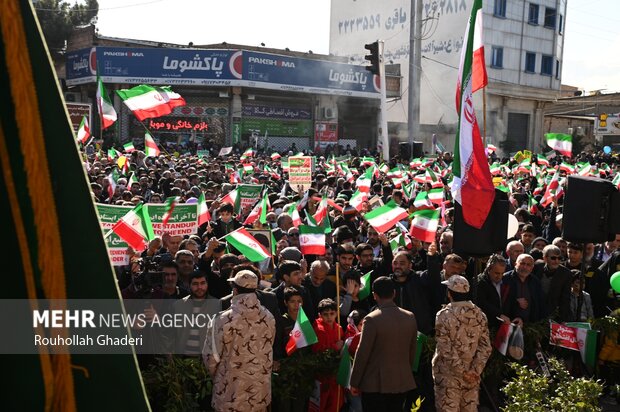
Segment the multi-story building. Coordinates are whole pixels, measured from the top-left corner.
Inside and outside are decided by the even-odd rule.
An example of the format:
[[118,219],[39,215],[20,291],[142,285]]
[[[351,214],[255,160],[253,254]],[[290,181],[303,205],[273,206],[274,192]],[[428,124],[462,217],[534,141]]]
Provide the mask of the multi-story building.
[[[543,111],[545,103],[555,101],[560,92],[567,0],[538,0],[534,2],[518,0],[484,0],[483,5],[483,31],[485,54],[489,83],[485,91],[486,99],[482,99],[482,92],[477,93],[475,102],[480,125],[489,143],[493,143],[506,153],[517,151],[523,148],[538,149],[543,135]],[[445,147],[452,147],[458,118],[455,108],[455,89],[463,37],[473,0],[423,0],[422,18],[420,108],[420,134],[414,139],[424,141],[426,151],[431,149],[431,137],[433,133]],[[401,100],[388,105],[389,138],[407,142],[408,84],[410,25],[413,0],[338,0],[331,3],[330,53],[362,62],[364,58],[364,44],[380,39],[385,40],[385,59],[387,63],[400,63],[403,78]]]

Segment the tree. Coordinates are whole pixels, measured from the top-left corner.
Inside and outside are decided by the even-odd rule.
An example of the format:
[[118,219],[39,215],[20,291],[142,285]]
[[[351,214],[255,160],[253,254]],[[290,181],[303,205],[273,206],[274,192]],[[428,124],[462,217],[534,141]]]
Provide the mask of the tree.
[[85,4],[77,3],[71,6],[69,3],[61,0],[39,0],[35,5],[35,9],[50,52],[54,55],[63,54],[66,49],[68,39],[73,29],[78,26],[96,22],[99,6],[97,0],[86,0]]

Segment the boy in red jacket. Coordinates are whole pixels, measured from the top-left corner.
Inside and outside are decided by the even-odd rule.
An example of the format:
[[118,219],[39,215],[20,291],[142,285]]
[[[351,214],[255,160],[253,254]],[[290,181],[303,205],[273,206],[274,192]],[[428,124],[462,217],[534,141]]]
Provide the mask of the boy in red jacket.
[[[314,329],[319,341],[311,347],[314,352],[318,352],[330,349],[340,352],[343,345],[343,330],[336,320],[337,316],[337,303],[331,299],[324,299],[319,302],[318,308],[319,318],[315,320]],[[320,411],[338,411],[344,405],[344,392],[341,387],[337,384],[335,375],[318,378],[321,384],[320,393]]]

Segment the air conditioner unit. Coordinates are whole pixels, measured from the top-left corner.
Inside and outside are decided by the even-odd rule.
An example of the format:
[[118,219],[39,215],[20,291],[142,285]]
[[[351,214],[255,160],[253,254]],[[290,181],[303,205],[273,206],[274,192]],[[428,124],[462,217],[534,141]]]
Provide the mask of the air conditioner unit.
[[323,118],[328,119],[332,119],[336,117],[334,108],[330,107],[327,107],[323,108]]
[[80,99],[80,93],[74,92],[65,92],[64,95],[65,101],[68,102],[78,102]]

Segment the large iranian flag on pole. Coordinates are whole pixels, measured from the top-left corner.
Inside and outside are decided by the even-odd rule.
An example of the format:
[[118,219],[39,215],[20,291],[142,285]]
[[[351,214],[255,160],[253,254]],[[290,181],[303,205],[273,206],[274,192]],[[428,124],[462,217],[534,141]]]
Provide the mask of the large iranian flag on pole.
[[236,230],[223,237],[228,243],[236,249],[249,260],[252,262],[261,262],[271,257],[271,253],[259,242],[243,227]]
[[457,80],[456,97],[456,103],[457,111],[460,107],[463,87],[464,82],[462,75],[464,70],[465,61],[469,58],[470,62],[469,64],[472,84],[472,94],[488,84],[484,52],[483,31],[483,23],[482,0],[475,0],[472,9],[471,15],[466,28],[463,48],[461,50],[459,73]]
[[157,145],[150,133],[146,132],[145,135],[145,152],[147,157],[152,156],[152,157],[156,157],[160,154],[160,150]]
[[314,330],[302,307],[300,307],[296,322],[292,331],[291,331],[289,340],[286,346],[286,353],[290,356],[296,349],[306,347],[318,342],[318,339]]
[[425,210],[420,210],[413,213],[413,219],[411,223],[410,235],[415,238],[425,242],[433,242],[435,239],[436,232],[439,225],[440,210],[436,210],[424,209]]
[[408,215],[406,210],[400,207],[391,199],[387,204],[376,209],[364,215],[364,217],[369,223],[372,226],[376,229],[378,233],[385,233],[395,225],[399,221],[407,217]]
[[482,0],[474,0],[472,10],[465,35],[465,46],[462,50],[459,72],[459,93],[457,93],[457,109],[459,113],[459,121],[457,129],[454,158],[452,165],[452,170],[454,177],[451,189],[454,198],[462,207],[464,221],[470,226],[480,229],[486,220],[495,196],[495,192],[473,104],[474,81],[476,77],[473,73],[485,66],[484,62],[474,56],[474,45],[478,30],[482,31]]
[[311,254],[312,255],[325,255],[325,231],[323,227],[317,226],[299,225],[300,243],[300,249],[303,255]]
[[559,152],[563,155],[568,157],[572,157],[572,135],[568,134],[558,133],[546,133],[545,138],[547,145],[551,148]]
[[105,90],[103,83],[97,73],[97,83],[98,85],[96,95],[96,99],[99,113],[101,120],[103,130],[104,129],[112,125],[117,119],[117,114]]
[[145,249],[149,241],[155,237],[146,204],[139,204],[124,216],[112,227],[112,231],[118,235],[122,239],[131,247],[135,250],[141,251]]
[[183,106],[186,104],[185,100],[178,94],[174,92],[168,87],[155,87],[147,85],[140,85],[129,89],[117,90],[116,92],[123,101],[126,106],[131,110],[139,121],[149,118],[154,118],[166,115],[172,112],[174,107]]

